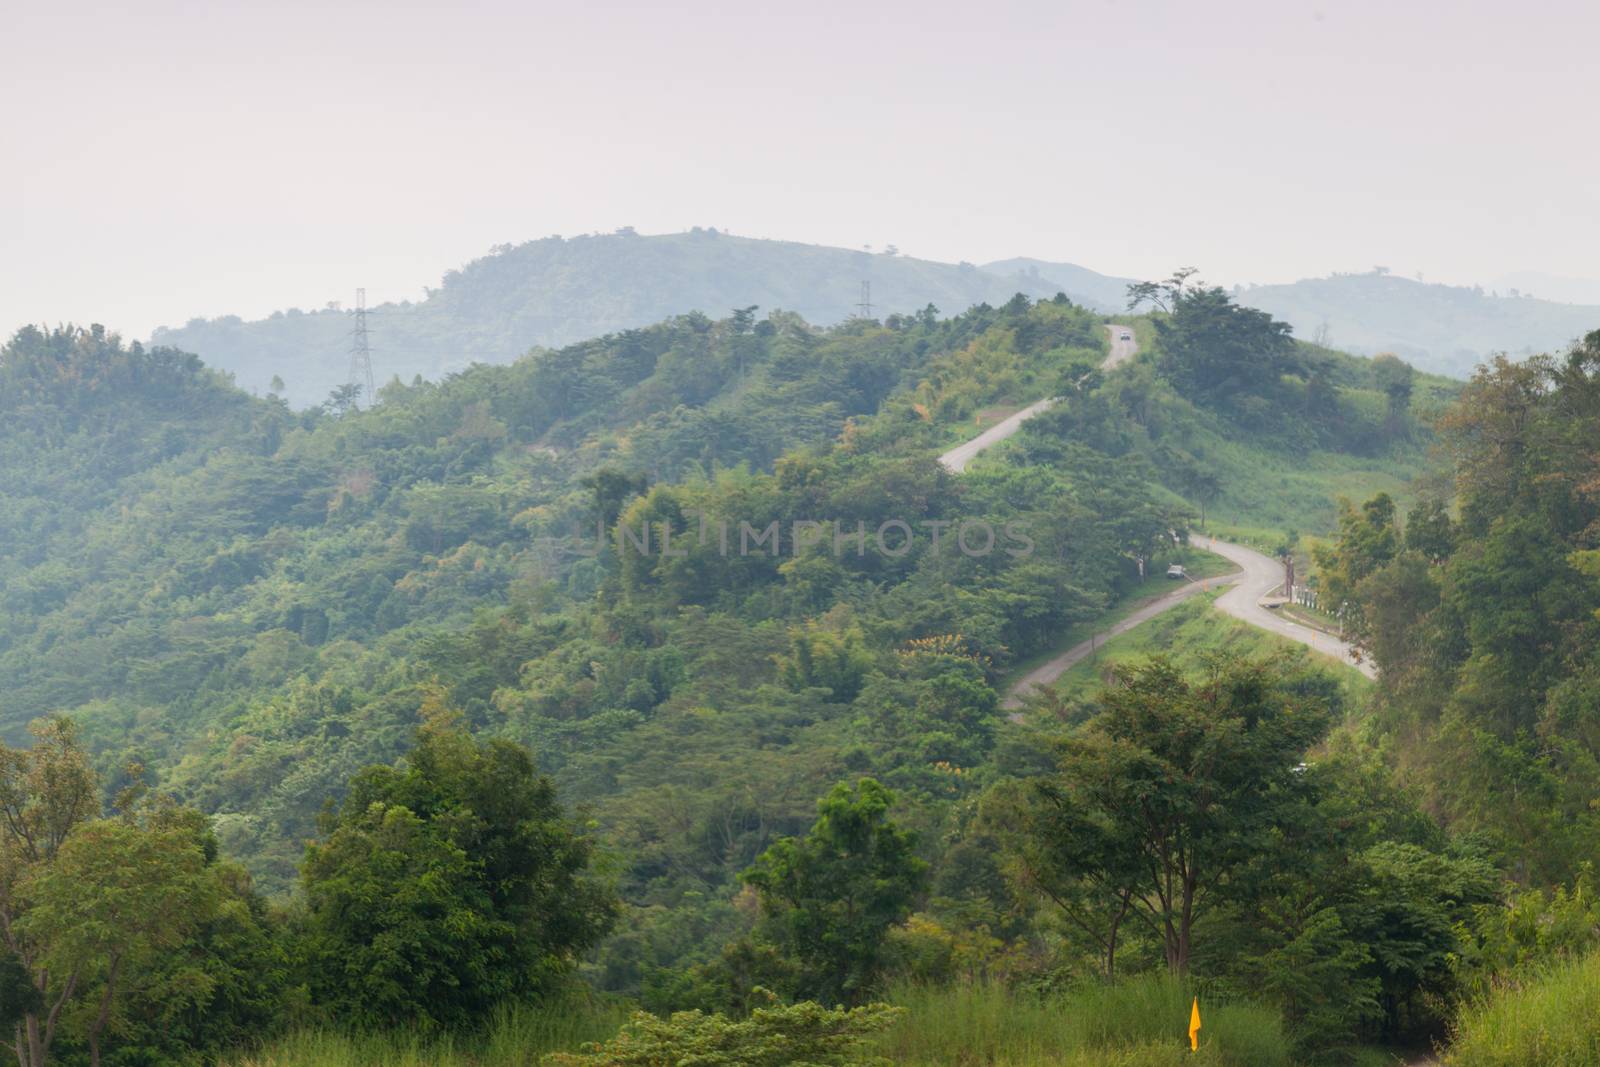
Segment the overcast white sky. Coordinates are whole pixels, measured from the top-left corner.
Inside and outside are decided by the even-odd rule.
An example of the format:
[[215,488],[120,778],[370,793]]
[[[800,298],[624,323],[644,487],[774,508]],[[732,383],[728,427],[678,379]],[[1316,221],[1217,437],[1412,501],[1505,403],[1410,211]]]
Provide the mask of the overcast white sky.
[[1261,0],[803,3],[484,0],[457,3],[0,0],[0,333],[27,321],[100,321],[133,337],[196,316],[318,306],[365,284],[373,301],[406,298],[495,243],[632,226],[649,233],[711,225],[743,234],[849,246],[897,244],[905,254],[955,261],[1030,255],[1140,277],[1195,263],[1212,282],[1269,282],[1381,264],[1434,281],[1485,282],[1518,269],[1594,278],[1600,238],[1599,3]]

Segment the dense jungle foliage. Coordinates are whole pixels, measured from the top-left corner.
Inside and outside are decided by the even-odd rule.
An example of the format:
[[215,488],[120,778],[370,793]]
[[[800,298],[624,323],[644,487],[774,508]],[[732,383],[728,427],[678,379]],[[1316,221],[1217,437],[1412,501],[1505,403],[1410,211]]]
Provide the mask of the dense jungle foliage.
[[[832,1061],[954,1062],[984,1041],[976,1024],[945,1051],[914,1046],[897,1013],[868,1007],[885,997],[926,1020],[1075,998],[1121,974],[1164,1004],[1198,991],[1229,1008],[1209,1034],[1214,1063],[1350,1058],[1361,1045],[1441,1034],[1455,1006],[1498,976],[1592,941],[1593,923],[1554,940],[1527,935],[1509,916],[1592,911],[1585,878],[1584,656],[1593,656],[1591,355],[1490,368],[1461,400],[1397,360],[1363,361],[1297,342],[1266,315],[1185,286],[1132,326],[1156,351],[1104,374],[1102,320],[1064,298],[854,321],[829,330],[749,307],[716,321],[697,314],[429,382],[385,386],[376,405],[342,390],[320,410],[251,398],[189,355],[126,345],[99,328],[22,331],[0,352],[0,1011],[24,1065],[196,1058],[317,1027],[416,1027],[421,1039],[485,1040],[519,1032],[516,1011],[606,1020],[605,1034],[574,1024],[535,1052],[604,1037],[617,1028],[616,997],[661,1020],[635,1020],[629,1041],[766,1047],[775,1033],[809,1034]],[[1318,582],[1353,601],[1384,674],[1370,687],[1205,613],[1202,602],[1183,625],[1218,632],[1233,656],[1182,648],[1119,670],[1095,691],[1010,712],[999,707],[1009,674],[1067,633],[1144,594],[1200,521],[1292,542],[1294,532],[1339,534],[1321,551]],[[935,456],[1018,405],[1049,395],[1063,400],[959,477]],[[1166,1063],[1163,1030],[1076,1035],[1059,1048],[1141,1048]],[[1417,481],[1436,431],[1457,463],[1459,518],[1444,508],[1448,483]],[[1402,578],[1431,598],[1383,599]],[[1470,797],[1447,770],[1474,759]],[[607,1045],[581,1062],[632,1062]],[[1390,503],[1336,510],[1339,495]]]

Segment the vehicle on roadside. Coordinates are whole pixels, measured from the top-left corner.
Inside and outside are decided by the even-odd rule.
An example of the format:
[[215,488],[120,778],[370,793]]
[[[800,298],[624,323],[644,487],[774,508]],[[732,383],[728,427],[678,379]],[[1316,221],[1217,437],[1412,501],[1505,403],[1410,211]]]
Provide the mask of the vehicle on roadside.
[[1187,574],[1185,568],[1182,564],[1172,564],[1167,568],[1166,577],[1170,579],[1179,579],[1186,578]]

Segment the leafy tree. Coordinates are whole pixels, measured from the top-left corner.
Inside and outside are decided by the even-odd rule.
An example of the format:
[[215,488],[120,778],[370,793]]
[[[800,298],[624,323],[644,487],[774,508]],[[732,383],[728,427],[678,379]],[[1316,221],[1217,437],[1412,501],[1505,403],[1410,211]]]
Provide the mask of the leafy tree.
[[50,927],[32,934],[26,929],[33,881],[48,873],[72,833],[97,815],[96,779],[70,720],[52,718],[32,724],[33,747],[17,751],[0,742],[0,932],[8,957],[23,969],[33,985],[34,994],[9,997],[22,1017],[16,1048],[21,1067],[44,1067],[56,1036],[62,1012],[87,977],[81,971],[82,958],[57,959],[51,955]]
[[1161,943],[1167,967],[1179,975],[1189,968],[1195,922],[1237,871],[1266,849],[1293,812],[1300,787],[1296,771],[1304,752],[1328,728],[1325,704],[1296,694],[1275,678],[1272,662],[1216,661],[1199,679],[1188,680],[1168,661],[1158,659],[1130,670],[1100,696],[1101,713],[1063,742],[1057,773],[1037,782],[1023,828],[1023,866],[1030,880],[1075,923],[1091,931],[1106,950],[1108,974],[1112,970],[1118,925],[1131,916]]
[[1391,438],[1404,435],[1414,388],[1415,370],[1408,364],[1388,353],[1375,357],[1372,364],[1373,373],[1385,395],[1386,403],[1385,434]]
[[1299,367],[1289,326],[1258,310],[1236,305],[1220,287],[1180,292],[1174,299],[1171,316],[1155,321],[1163,372],[1183,393],[1199,403],[1218,406],[1241,415],[1264,418],[1266,414],[1245,403],[1251,398],[1270,398],[1278,395],[1280,376]]
[[1359,635],[1363,628],[1357,584],[1386,566],[1400,552],[1401,536],[1396,520],[1396,507],[1387,493],[1380,493],[1357,508],[1345,499],[1340,502],[1338,540],[1332,545],[1317,545],[1313,551],[1320,591],[1334,610],[1347,601],[1351,604],[1347,626]]
[[1407,550],[1419,553],[1431,564],[1440,564],[1450,557],[1455,548],[1456,531],[1445,502],[1437,498],[1421,500],[1408,512],[1404,533],[1404,543]]
[[854,700],[861,689],[873,660],[864,645],[862,632],[858,626],[850,625],[841,630],[811,623],[791,633],[791,653],[779,662],[779,678],[791,688],[819,687],[829,691],[833,700],[844,704]]
[[359,409],[360,400],[363,387],[356,383],[345,383],[337,386],[330,392],[323,406],[324,410],[335,417],[339,418]]
[[499,1003],[545,992],[608,928],[615,912],[610,893],[588,874],[593,845],[569,825],[549,780],[536,774],[527,750],[503,740],[474,741],[436,692],[427,701],[416,747],[403,766],[369,768],[358,775],[323,840],[308,845],[305,867],[309,975],[314,996],[335,1018],[368,1024],[456,1025],[483,1018]]
[[1136,311],[1141,305],[1148,303],[1163,312],[1171,312],[1181,300],[1191,289],[1188,280],[1197,273],[1197,268],[1187,267],[1175,271],[1169,278],[1159,281],[1146,281],[1130,283],[1127,287],[1127,311]]
[[1206,527],[1206,509],[1221,493],[1223,488],[1221,477],[1213,470],[1198,463],[1181,470],[1178,475],[1186,492],[1193,498],[1199,509],[1200,525],[1202,529]]
[[[100,1064],[104,1036],[129,1024],[118,1008],[125,1000],[150,994],[161,954],[176,947],[212,914],[215,897],[206,864],[212,846],[202,817],[166,803],[142,802],[138,768],[118,800],[123,812],[114,818],[98,818],[97,782],[69,720],[49,719],[33,724],[34,746],[22,752],[0,745],[0,956],[3,960],[6,1012],[18,1015],[16,1050],[21,1067],[43,1067],[62,1026],[69,1022],[87,1043],[91,1065]],[[84,1011],[71,1018],[65,1010],[79,997],[87,1001]],[[193,998],[168,987],[167,994],[186,1001]]]
[[647,481],[644,477],[633,476],[612,468],[602,468],[580,480],[579,484],[592,492],[591,520],[608,530],[616,524],[618,516],[628,501],[644,492],[647,487]]
[[176,945],[198,925],[209,906],[202,850],[191,825],[158,816],[144,822],[128,816],[84,822],[65,838],[51,862],[31,874],[21,891],[27,911],[16,923],[21,939],[34,946],[38,960],[55,973],[71,975],[85,991],[99,985],[85,1030],[92,1067],[100,1067],[102,1042],[119,996],[124,993],[129,977],[153,952]]
[[1395,781],[1381,754],[1346,733],[1331,736],[1296,774],[1296,788],[1277,833],[1228,882],[1204,927],[1205,941],[1195,959],[1198,971],[1237,982],[1280,1010],[1301,1052],[1309,1059],[1365,1041],[1410,1041],[1439,1024],[1437,1010],[1456,985],[1437,963],[1461,949],[1457,932],[1471,916],[1470,903],[1493,898],[1495,873],[1479,856],[1449,847],[1437,825],[1420,811],[1410,791]]
[[249,876],[237,865],[217,860],[215,842],[207,830],[200,838],[206,858],[202,890],[207,907],[183,938],[145,954],[129,972],[116,1023],[123,1055],[178,1059],[197,1054],[212,1055],[263,1041],[298,1019],[301,990],[291,987],[291,948],[294,932],[283,914],[271,908],[253,888]]
[[1477,908],[1499,898],[1499,879],[1493,869],[1481,856],[1440,854],[1407,842],[1379,841],[1360,856],[1359,898],[1348,919],[1353,934],[1369,950],[1379,987],[1387,1036],[1401,1036],[1418,1014],[1427,1012],[1426,998],[1438,999],[1455,991],[1454,967],[1463,949],[1463,932]]
[[1357,1037],[1378,1014],[1379,980],[1366,972],[1372,958],[1368,947],[1349,929],[1336,906],[1316,907],[1316,899],[1294,896],[1266,901],[1257,919],[1276,935],[1268,947],[1243,961],[1254,992],[1279,1008],[1289,1029],[1305,1052],[1325,1054]]
[[764,929],[776,945],[801,966],[801,995],[829,1002],[860,1003],[869,993],[878,972],[880,949],[890,928],[906,919],[925,883],[927,864],[915,855],[915,838],[888,818],[895,797],[874,779],[862,778],[854,790],[841,783],[818,803],[818,820],[805,838],[783,838],[768,848],[742,876],[757,891],[767,923]]
[[1101,974],[1108,983],[1116,980],[1118,954],[1126,922],[1131,918],[1142,879],[1139,848],[1131,823],[1105,818],[1085,806],[1069,802],[1053,786],[1036,783],[1034,795],[1001,792],[987,798],[986,819],[997,826],[1006,844],[1009,872],[1024,891],[1041,895],[1074,931],[1087,937],[1099,952]]

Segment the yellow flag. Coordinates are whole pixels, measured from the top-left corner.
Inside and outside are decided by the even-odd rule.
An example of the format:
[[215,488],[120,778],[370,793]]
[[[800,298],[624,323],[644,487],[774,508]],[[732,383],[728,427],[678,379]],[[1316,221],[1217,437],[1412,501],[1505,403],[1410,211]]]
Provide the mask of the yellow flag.
[[1198,1034],[1202,1026],[1198,1005],[1198,998],[1196,997],[1193,1002],[1188,1032],[1191,1043],[1191,1051],[1198,1051]]

